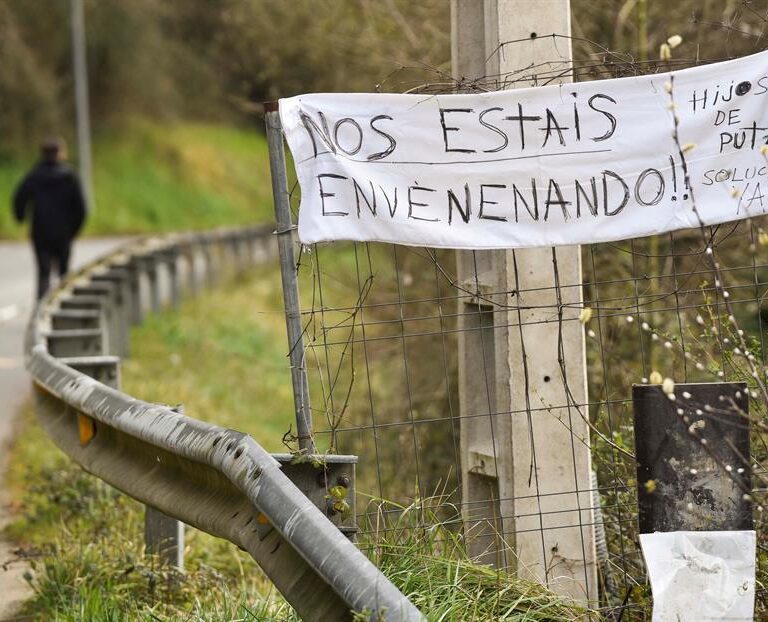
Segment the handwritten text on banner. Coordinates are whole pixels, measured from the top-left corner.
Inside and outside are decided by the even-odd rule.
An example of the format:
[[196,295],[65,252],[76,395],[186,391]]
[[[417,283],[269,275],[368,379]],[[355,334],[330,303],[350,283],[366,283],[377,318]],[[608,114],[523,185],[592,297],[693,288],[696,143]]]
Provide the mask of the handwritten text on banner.
[[[692,200],[705,224],[714,224],[765,213],[768,203],[768,162],[759,148],[768,143],[768,51],[743,58],[674,72],[673,93],[669,94],[670,74],[664,74],[477,94],[443,95],[351,94],[313,94],[280,100],[281,120],[295,161],[302,194],[298,235],[303,243],[337,240],[382,241],[423,246],[473,249],[529,247],[609,241],[659,233],[698,225]],[[672,95],[680,123],[678,145],[673,138]],[[690,188],[686,183],[679,146],[685,146]]]

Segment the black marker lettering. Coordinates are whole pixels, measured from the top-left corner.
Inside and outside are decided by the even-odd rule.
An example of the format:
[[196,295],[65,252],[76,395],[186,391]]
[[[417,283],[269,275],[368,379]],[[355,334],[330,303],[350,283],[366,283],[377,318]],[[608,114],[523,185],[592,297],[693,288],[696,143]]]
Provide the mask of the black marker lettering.
[[562,131],[570,128],[566,127],[561,127],[551,110],[547,108],[546,111],[546,126],[542,128],[538,128],[542,131],[546,132],[542,147],[546,146],[547,143],[554,130],[557,133],[560,145],[565,146],[565,142]]
[[383,151],[371,154],[367,158],[368,161],[377,161],[385,158],[393,152],[397,145],[396,141],[393,136],[383,131],[374,125],[375,122],[383,120],[393,120],[392,116],[384,115],[377,115],[370,120],[370,126],[372,130],[389,141],[389,147]]
[[[299,112],[303,124],[312,142],[314,154],[315,158],[321,153],[328,153],[329,151],[335,154],[337,153],[336,148],[330,136],[330,132],[326,117],[321,111],[317,111],[322,125],[322,130],[317,124],[309,115],[302,111]],[[318,146],[315,137],[315,131],[319,136],[321,141],[327,147],[327,151],[318,151]]]
[[[338,149],[350,156],[357,154],[361,150],[363,139],[363,131],[359,124],[353,118],[346,117],[337,121],[334,126],[334,140]],[[339,141],[339,133],[340,129],[349,124],[356,130],[357,136],[357,143],[353,148],[349,149],[342,147]]]
[[[604,170],[602,173],[604,208],[604,212],[605,216],[614,216],[621,212],[626,206],[629,200],[630,194],[629,189],[626,183],[619,175],[612,171]],[[622,185],[624,195],[621,204],[610,212],[608,208],[608,183],[607,179],[609,176],[617,180]]]
[[513,193],[515,217],[515,222],[518,222],[518,200],[522,203],[526,210],[534,221],[539,221],[538,200],[536,182],[535,178],[531,178],[532,197],[533,209],[532,212],[528,202],[520,191],[518,190],[517,185],[513,184]]
[[324,191],[322,179],[324,178],[339,179],[349,179],[346,177],[341,175],[328,173],[330,174],[321,174],[317,176],[320,192],[322,216],[346,216],[350,214],[347,212],[334,211],[328,212],[326,210],[325,197],[332,197],[336,196],[335,193],[326,192]]
[[589,211],[593,216],[597,216],[598,212],[598,194],[595,177],[591,177],[590,182],[592,199],[591,200],[578,180],[574,180],[576,193],[576,212],[577,218],[581,216],[581,204],[582,196],[589,209]]
[[394,188],[394,195],[392,201],[387,194],[383,187],[380,185],[379,187],[387,203],[388,210],[391,218],[394,218],[397,208],[398,202],[397,191],[397,187]]
[[564,221],[569,221],[570,215],[567,210],[567,205],[571,204],[571,202],[565,200],[558,184],[554,179],[550,179],[548,188],[547,197],[545,203],[545,209],[544,220],[547,221],[549,213],[549,209],[551,205],[560,205],[563,215]]
[[451,189],[447,190],[448,197],[449,215],[448,221],[449,225],[452,223],[453,209],[456,208],[465,224],[469,223],[471,215],[471,196],[469,186],[469,184],[465,184],[464,188],[465,194],[465,206],[463,210],[459,200]]
[[[581,141],[580,122],[578,107],[577,102],[574,101],[573,106],[574,125],[576,134],[576,140]],[[576,98],[577,97],[577,93],[573,91],[572,95]]]
[[525,121],[537,121],[541,120],[541,116],[524,116],[522,105],[518,102],[518,114],[516,115],[505,117],[505,120],[518,121],[519,127],[520,146],[523,151],[525,148]]
[[688,100],[692,105],[693,112],[696,112],[698,104],[702,104],[701,105],[702,110],[706,108],[707,104],[708,96],[708,89],[704,89],[703,94],[699,97],[697,97],[697,93],[695,90],[693,91],[690,99]]
[[[651,168],[647,168],[639,175],[635,185],[634,192],[634,196],[637,203],[644,206],[652,206],[658,204],[663,198],[665,187],[665,183],[663,175],[657,169]],[[657,180],[657,186],[656,195],[649,200],[645,200],[641,194],[642,188],[646,180],[649,176],[655,176]]]
[[363,189],[353,177],[353,185],[355,193],[357,215],[360,219],[361,211],[361,198],[365,203],[372,215],[375,217],[377,211],[376,194],[374,189],[373,182],[369,181],[371,189],[371,195],[370,200],[365,194]]
[[610,129],[605,132],[602,136],[592,138],[593,141],[598,142],[606,140],[612,136],[616,129],[617,123],[616,117],[610,113],[604,110],[595,107],[594,102],[598,99],[604,99],[616,104],[617,104],[616,100],[609,96],[604,94],[596,94],[589,98],[588,104],[591,109],[604,115],[610,123]]
[[498,201],[490,201],[485,198],[485,188],[505,189],[507,186],[503,184],[480,184],[480,202],[478,218],[481,219],[498,221],[503,222],[507,222],[507,218],[504,216],[493,215],[484,213],[484,209],[486,205],[498,205]]
[[493,153],[501,151],[508,146],[509,140],[505,132],[488,122],[484,121],[484,116],[488,113],[494,111],[503,111],[503,108],[499,107],[493,107],[482,111],[479,115],[479,121],[481,125],[495,132],[502,137],[502,143],[496,148],[484,150],[484,153]]
[[445,116],[449,113],[473,113],[472,109],[461,108],[447,109],[440,108],[440,120],[442,128],[445,151],[448,152],[473,153],[477,150],[472,149],[458,148],[450,148],[448,145],[448,132],[456,132],[460,131],[458,127],[451,127],[447,126]]
[[436,192],[434,189],[420,186],[409,186],[408,191],[408,218],[430,222],[438,222],[439,218],[425,218],[413,215],[413,207],[428,207],[428,204],[414,201],[413,198],[413,193],[418,191],[429,192]]

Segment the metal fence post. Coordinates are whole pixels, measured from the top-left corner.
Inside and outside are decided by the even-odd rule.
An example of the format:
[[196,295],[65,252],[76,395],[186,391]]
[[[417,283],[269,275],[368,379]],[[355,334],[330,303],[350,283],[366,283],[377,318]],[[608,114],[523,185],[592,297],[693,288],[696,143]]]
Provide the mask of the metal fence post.
[[[457,252],[458,274],[461,287],[476,295],[459,302],[459,382],[460,392],[463,513],[470,552],[485,562],[516,567],[520,576],[542,582],[558,592],[584,602],[597,600],[597,583],[591,487],[591,461],[586,406],[586,371],[583,326],[577,321],[581,298],[581,263],[579,247],[517,251]],[[453,74],[458,77],[504,76],[547,61],[570,61],[570,42],[541,34],[570,34],[569,0],[452,0],[452,42]],[[561,312],[561,326],[547,321]],[[500,50],[500,44],[527,39],[531,42],[511,43]]]
[[265,106],[265,117],[270,160],[270,165],[276,220],[276,231],[278,243],[289,346],[289,350],[299,446],[301,450],[307,453],[314,453],[315,447],[312,435],[312,423],[301,319],[298,285],[298,278],[294,253],[293,237],[282,128],[276,102],[267,102]]

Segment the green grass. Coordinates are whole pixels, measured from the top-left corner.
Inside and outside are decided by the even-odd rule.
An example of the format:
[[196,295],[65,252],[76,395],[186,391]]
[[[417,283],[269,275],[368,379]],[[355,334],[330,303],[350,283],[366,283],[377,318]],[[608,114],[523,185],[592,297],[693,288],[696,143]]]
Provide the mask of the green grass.
[[[142,545],[142,507],[70,463],[34,422],[31,411],[11,457],[10,484],[15,499],[20,499],[18,519],[8,528],[8,535],[32,553],[34,595],[23,612],[34,620],[118,622],[134,620],[276,622],[297,620],[289,607],[273,589],[251,558],[229,543],[190,529],[186,541],[187,574],[179,575],[145,556]],[[123,389],[144,400],[184,405],[189,416],[244,430],[271,451],[284,450],[281,440],[293,420],[288,361],[286,357],[279,273],[275,267],[266,267],[249,277],[185,302],[178,313],[167,312],[151,317],[132,333],[132,358],[124,363]],[[590,619],[583,610],[566,603],[542,587],[471,562],[451,524],[456,517],[437,518],[446,511],[446,499],[424,499],[405,506],[372,500],[359,544],[405,594],[426,613],[430,622],[558,622]],[[363,611],[358,620],[369,620]]]
[[143,509],[141,505],[86,473],[62,454],[34,421],[30,408],[25,416],[25,427],[12,453],[9,483],[16,499],[20,499],[19,516],[7,529],[7,535],[22,546],[32,566],[29,576],[35,591],[20,614],[42,622],[54,620],[64,622],[126,622],[138,620],[240,620],[256,622],[276,622],[290,619],[290,610],[248,555],[226,542],[189,528],[186,539],[186,571],[183,575],[159,564],[156,559],[143,555]]
[[[264,137],[253,128],[241,128],[199,123],[179,122],[161,126],[144,121],[134,121],[116,129],[102,129],[96,135],[93,147],[95,208],[83,232],[87,235],[102,235],[206,228],[270,220],[272,210],[267,147]],[[34,162],[35,156],[32,152],[28,157],[6,155],[0,159],[0,203],[5,206],[0,211],[0,237],[21,238],[25,229],[11,220],[10,203],[14,188],[24,173]]]
[[131,346],[134,356],[126,361],[123,367],[125,392],[148,401],[183,405],[187,414],[195,418],[234,428],[249,433],[269,451],[286,451],[281,440],[294,419],[289,365],[285,352],[285,326],[281,306],[279,272],[270,268],[215,293],[210,293],[185,301],[180,312],[152,316],[132,333]]

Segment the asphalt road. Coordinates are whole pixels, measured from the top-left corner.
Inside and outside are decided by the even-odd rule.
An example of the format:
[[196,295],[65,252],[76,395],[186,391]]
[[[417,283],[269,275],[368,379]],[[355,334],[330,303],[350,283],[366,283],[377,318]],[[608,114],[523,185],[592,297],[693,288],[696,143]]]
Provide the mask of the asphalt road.
[[[23,342],[25,326],[34,305],[35,272],[33,256],[29,244],[21,242],[1,242],[0,247],[0,487],[3,482],[8,449],[13,436],[17,417],[21,407],[30,394],[30,380],[23,366]],[[25,568],[20,564],[13,562],[5,572],[2,565],[13,557],[10,547],[0,540],[0,622],[10,617],[17,603],[27,595],[27,589],[22,577]],[[114,249],[126,240],[117,238],[80,240],[74,247],[72,262],[74,268]],[[9,498],[0,489],[0,529],[8,518]]]

